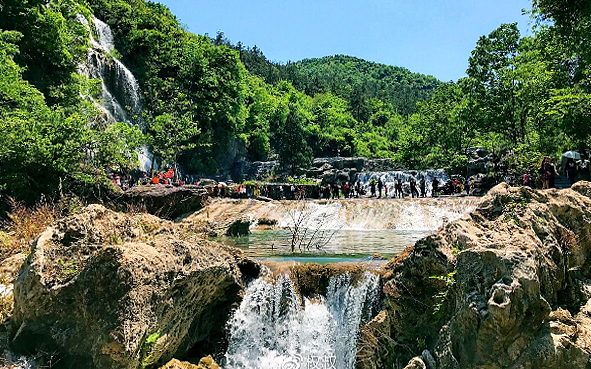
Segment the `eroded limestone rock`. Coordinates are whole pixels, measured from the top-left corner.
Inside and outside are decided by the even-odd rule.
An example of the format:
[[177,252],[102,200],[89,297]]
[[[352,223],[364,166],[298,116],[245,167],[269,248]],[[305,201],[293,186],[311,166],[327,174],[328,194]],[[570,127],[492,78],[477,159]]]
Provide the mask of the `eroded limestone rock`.
[[256,268],[237,251],[196,237],[185,229],[173,223],[146,214],[128,215],[114,212],[98,205],[91,205],[76,215],[59,221],[44,231],[34,243],[15,283],[15,303],[11,333],[11,348],[21,354],[55,353],[59,356],[61,368],[82,368],[135,369],[164,363],[174,356],[181,356],[196,345],[204,345],[205,339],[221,335],[231,308],[240,301],[243,288],[243,271],[256,272]]
[[385,307],[390,321],[389,366],[418,356],[425,345],[432,351],[438,368],[532,369],[537,368],[587,368],[591,355],[591,321],[587,312],[591,289],[591,183],[580,182],[570,190],[552,190],[540,191],[501,184],[492,189],[475,211],[454,222],[448,224],[438,233],[420,241],[403,256],[392,261],[384,270]]
[[159,369],[219,369],[219,367],[210,355],[201,359],[197,365],[192,364],[187,362],[182,362],[176,359],[173,359]]

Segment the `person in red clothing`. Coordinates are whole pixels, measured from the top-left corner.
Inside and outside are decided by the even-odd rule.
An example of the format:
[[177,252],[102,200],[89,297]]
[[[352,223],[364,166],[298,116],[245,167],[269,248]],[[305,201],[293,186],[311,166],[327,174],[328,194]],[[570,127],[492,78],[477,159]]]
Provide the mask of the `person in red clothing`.
[[168,180],[168,181],[166,182],[170,184],[172,181],[173,176],[174,178],[174,169],[170,169],[164,174],[164,178]]

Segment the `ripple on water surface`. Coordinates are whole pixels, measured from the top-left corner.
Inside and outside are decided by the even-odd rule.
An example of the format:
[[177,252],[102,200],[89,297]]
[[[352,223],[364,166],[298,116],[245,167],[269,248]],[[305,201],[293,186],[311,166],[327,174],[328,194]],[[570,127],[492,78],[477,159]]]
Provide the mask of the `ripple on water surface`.
[[[301,251],[298,247],[293,251],[314,257],[357,259],[378,253],[385,257],[392,257],[399,253],[406,247],[413,244],[418,240],[433,232],[427,231],[372,230],[336,230],[323,246],[319,248],[313,247],[307,248],[303,245]],[[249,235],[233,238],[225,238],[224,241],[243,250],[247,256],[254,257],[287,256],[292,254],[291,245],[291,234],[289,230],[280,229],[276,230],[254,231]]]

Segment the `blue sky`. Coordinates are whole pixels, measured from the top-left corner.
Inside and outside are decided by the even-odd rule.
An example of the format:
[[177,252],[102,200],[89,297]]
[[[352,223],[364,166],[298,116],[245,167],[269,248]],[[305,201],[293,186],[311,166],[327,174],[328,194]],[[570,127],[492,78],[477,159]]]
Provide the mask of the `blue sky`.
[[518,22],[522,35],[531,35],[528,15],[522,15],[521,9],[531,9],[531,0],[370,0],[366,1],[340,0],[178,0],[156,0],[168,6],[190,32],[214,36],[220,30],[234,43],[239,41],[248,46],[257,45],[270,60],[282,62],[339,54],[355,56],[366,60],[408,68],[412,71],[432,75],[443,81],[456,80],[465,75],[469,56],[480,36],[490,33],[502,23]]

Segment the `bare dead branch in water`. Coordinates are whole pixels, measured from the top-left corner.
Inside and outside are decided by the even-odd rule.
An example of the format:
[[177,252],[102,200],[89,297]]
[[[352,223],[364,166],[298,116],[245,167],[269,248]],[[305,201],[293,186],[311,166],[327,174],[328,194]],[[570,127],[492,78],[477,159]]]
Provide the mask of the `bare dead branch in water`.
[[313,210],[308,202],[302,196],[296,200],[296,205],[292,208],[286,203],[282,203],[289,217],[290,221],[286,227],[291,232],[291,251],[295,253],[296,247],[300,252],[314,249],[321,249],[331,241],[333,237],[342,227],[335,229],[327,229],[328,219],[325,217],[314,221],[312,218],[313,214]]

